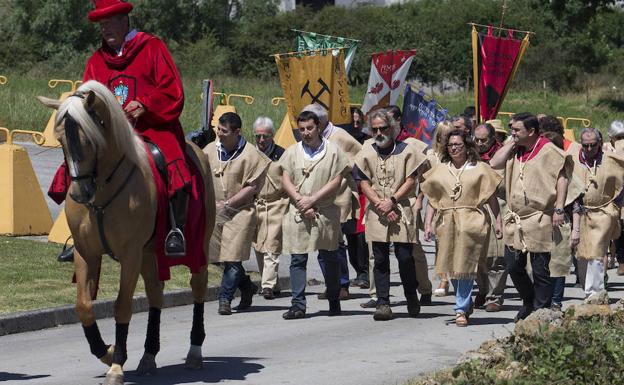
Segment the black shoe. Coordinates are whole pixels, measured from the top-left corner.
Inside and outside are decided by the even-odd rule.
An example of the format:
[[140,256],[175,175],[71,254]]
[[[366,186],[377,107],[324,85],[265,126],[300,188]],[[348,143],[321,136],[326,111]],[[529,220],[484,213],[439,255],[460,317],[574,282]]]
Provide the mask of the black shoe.
[[245,310],[251,307],[252,303],[253,295],[257,293],[259,287],[252,282],[250,282],[246,289],[241,290],[241,297],[239,305],[236,307],[236,311]]
[[361,279],[363,280],[360,280],[359,288],[364,289],[368,289],[370,288],[370,284],[368,280]]
[[485,308],[486,300],[486,296],[480,293],[475,296],[474,305],[474,307],[478,309],[483,309]]
[[515,322],[526,319],[533,311],[533,306],[527,305],[523,305],[518,312],[514,319]]
[[373,317],[375,321],[387,321],[392,319],[393,317],[392,311],[389,305],[385,304],[381,304],[383,305],[378,305],[374,314]]
[[417,294],[414,294],[414,295],[407,298],[407,306],[408,314],[412,317],[416,317],[419,315],[421,307]]
[[327,299],[327,293],[325,290],[323,293],[319,293],[317,296],[317,299],[323,300]]
[[231,315],[232,313],[231,306],[230,302],[225,300],[220,300],[219,303],[218,314],[223,315]]
[[171,257],[181,257],[186,255],[185,246],[185,239],[183,234],[178,227],[169,231],[166,238],[165,243],[165,255]]
[[370,300],[364,303],[362,303],[359,305],[363,308],[375,308],[377,307],[377,303],[375,300],[371,299]]
[[361,280],[357,278],[355,278],[350,280],[350,286],[353,287],[359,287],[361,283]]
[[341,309],[340,300],[330,300],[329,303],[329,316],[337,316],[341,315]]
[[275,297],[273,290],[269,288],[263,288],[260,294],[266,299],[269,300],[273,300]]
[[58,262],[73,262],[74,260],[74,246],[67,247],[69,248],[64,247],[63,249],[59,254],[57,258]]
[[420,298],[420,305],[427,306],[432,305],[432,294],[430,293],[428,294],[422,294]]
[[300,308],[295,306],[291,306],[291,307],[287,312],[283,313],[282,317],[286,320],[299,319],[305,318],[305,310],[300,309]]

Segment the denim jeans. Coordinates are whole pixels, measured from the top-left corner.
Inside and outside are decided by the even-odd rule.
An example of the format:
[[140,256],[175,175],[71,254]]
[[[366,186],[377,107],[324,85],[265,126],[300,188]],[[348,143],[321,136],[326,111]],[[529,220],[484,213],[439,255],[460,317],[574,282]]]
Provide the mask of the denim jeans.
[[[349,279],[349,271],[347,255],[347,247],[344,241],[341,240],[339,244],[338,250],[336,250],[339,265],[340,281],[340,287],[344,288],[348,288],[350,284]],[[326,271],[326,265],[325,258],[323,254],[319,252],[317,259],[323,275],[327,282]]]
[[[291,304],[305,311],[306,305],[305,291],[307,282],[307,268],[308,254],[291,254],[290,275],[292,294]],[[319,256],[324,262],[326,270],[325,275],[325,282],[327,289],[327,296],[328,300],[338,300],[340,289],[340,269],[336,250],[331,251],[323,250],[319,250]]]
[[219,301],[226,301],[231,302],[233,299],[237,288],[244,290],[252,284],[249,275],[247,275],[241,262],[225,262],[221,285],[218,297]]
[[466,314],[469,312],[472,302],[471,296],[474,285],[474,279],[450,279],[455,291],[456,302],[453,310],[457,313],[462,313]]
[[552,304],[555,305],[561,306],[562,304],[564,294],[565,284],[565,277],[551,277],[551,280],[553,287]]
[[[390,279],[389,243],[381,242],[372,242],[372,249],[374,257],[374,279],[376,287],[377,297],[377,303],[382,304],[389,305]],[[418,282],[416,276],[415,263],[412,254],[413,244],[394,242],[394,250],[399,266],[399,273],[406,298],[417,295]]]

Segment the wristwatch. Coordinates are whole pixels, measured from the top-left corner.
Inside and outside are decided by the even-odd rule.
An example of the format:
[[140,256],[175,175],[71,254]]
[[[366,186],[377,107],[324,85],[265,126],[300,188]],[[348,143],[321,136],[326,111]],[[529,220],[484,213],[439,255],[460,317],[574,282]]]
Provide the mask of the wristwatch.
[[394,205],[397,205],[397,199],[393,196],[391,196],[390,199]]
[[564,214],[564,209],[560,208],[555,208],[554,210],[555,214],[561,215]]

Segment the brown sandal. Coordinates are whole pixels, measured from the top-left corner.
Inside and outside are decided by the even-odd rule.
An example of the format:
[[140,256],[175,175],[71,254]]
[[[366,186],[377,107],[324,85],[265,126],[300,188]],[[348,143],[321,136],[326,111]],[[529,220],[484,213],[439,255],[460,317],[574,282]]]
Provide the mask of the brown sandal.
[[468,324],[468,319],[465,313],[456,313],[456,320],[455,322],[458,327],[466,327]]

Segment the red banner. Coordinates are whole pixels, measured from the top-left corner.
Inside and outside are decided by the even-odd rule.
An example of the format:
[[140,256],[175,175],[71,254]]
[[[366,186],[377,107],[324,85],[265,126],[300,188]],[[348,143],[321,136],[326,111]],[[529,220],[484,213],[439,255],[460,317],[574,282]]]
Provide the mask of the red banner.
[[[507,31],[507,36],[499,37],[493,35],[491,26],[486,34],[478,33],[473,33],[473,49],[476,48],[475,67],[478,80],[477,106],[481,121],[495,119],[517,68],[525,48],[523,40],[514,39],[512,31]],[[475,40],[474,35],[477,35]]]

